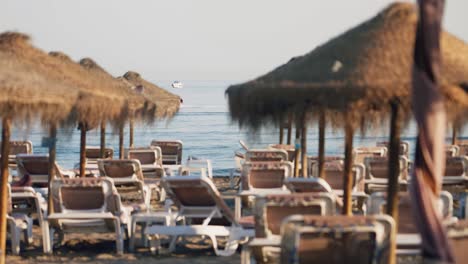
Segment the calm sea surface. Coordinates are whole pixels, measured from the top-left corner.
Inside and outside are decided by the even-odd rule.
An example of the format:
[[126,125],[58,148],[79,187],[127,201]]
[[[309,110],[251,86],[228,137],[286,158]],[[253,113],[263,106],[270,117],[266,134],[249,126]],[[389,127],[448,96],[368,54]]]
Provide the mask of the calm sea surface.
[[[240,130],[236,124],[230,122],[227,103],[223,92],[231,82],[213,81],[186,81],[182,89],[167,88],[168,90],[181,96],[184,102],[180,111],[170,122],[162,121],[150,126],[141,124],[136,126],[135,133],[135,146],[148,146],[153,139],[178,139],[183,141],[183,159],[186,160],[188,156],[211,159],[213,164],[214,175],[228,175],[230,170],[234,167],[234,151],[241,149],[238,142],[241,138],[251,147],[264,147],[272,143],[277,143],[279,135],[277,129],[271,128],[266,128],[256,135],[244,130]],[[57,158],[60,165],[65,168],[73,168],[79,160],[79,131],[75,129],[70,133],[59,133],[59,139],[57,145]],[[35,153],[47,153],[47,148],[41,146],[41,139],[48,135],[39,125],[35,125],[28,129],[16,127],[13,132],[13,139],[30,139],[33,143]],[[344,140],[341,131],[333,132],[327,129],[326,152],[331,155],[342,155],[344,151]],[[380,133],[369,134],[364,138],[357,135],[354,142],[355,146],[374,145],[376,141],[387,140],[388,131],[384,129]],[[313,155],[317,153],[317,143],[318,134],[317,127],[312,124],[309,129],[308,138],[308,154]],[[108,130],[107,135],[107,144],[115,149],[115,158],[118,154],[118,135]],[[403,139],[409,141],[412,147],[414,146],[415,132],[415,125],[411,125],[403,132]],[[99,146],[99,133],[96,129],[88,133],[88,145]],[[125,129],[125,145],[128,146],[128,127]],[[159,82],[164,87],[171,87],[169,82]]]

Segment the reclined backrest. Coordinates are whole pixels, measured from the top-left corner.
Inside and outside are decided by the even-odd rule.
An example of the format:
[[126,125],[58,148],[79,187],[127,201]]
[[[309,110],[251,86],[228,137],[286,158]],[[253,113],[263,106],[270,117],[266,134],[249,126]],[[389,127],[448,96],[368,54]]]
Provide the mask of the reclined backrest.
[[364,163],[364,159],[367,157],[383,157],[387,156],[388,151],[386,147],[377,146],[375,147],[360,147],[353,149],[353,162],[354,164],[359,163]]
[[316,193],[323,192],[330,193],[333,191],[331,186],[324,179],[316,177],[313,177],[309,178],[288,178],[285,180],[285,184],[287,188],[293,192],[300,193]]
[[446,164],[445,169],[444,176],[457,177],[459,177],[468,176],[468,157],[464,156],[460,156],[456,157],[446,157]]
[[[26,154],[32,154],[33,152],[33,146],[31,141],[10,141],[9,146],[9,155]],[[0,144],[1,146],[1,142],[0,140]],[[0,146],[0,150],[1,152],[1,148]]]
[[[34,184],[38,183],[41,184],[48,183],[49,165],[49,159],[48,155],[30,154],[17,154],[16,157],[17,169],[19,177],[24,177],[25,175],[29,175],[32,183]],[[63,178],[63,177],[56,163],[55,165],[56,177]]]
[[182,158],[183,143],[179,140],[167,141],[158,140],[154,140],[151,142],[151,146],[159,147],[161,150],[162,156],[162,160],[163,164],[181,164]]
[[[379,178],[384,178],[384,179],[388,178],[388,172],[389,174],[388,165],[388,157],[366,157],[364,160],[366,171],[366,179]],[[408,180],[408,161],[404,156],[400,156],[399,160],[399,164],[400,168],[399,178],[403,180]]]
[[[86,159],[93,161],[93,160],[96,161],[97,159],[101,159],[100,154],[100,147],[91,146],[87,146],[85,150],[85,153]],[[111,148],[105,148],[104,151],[104,159],[112,159],[114,154],[114,150]]]
[[459,155],[459,153],[460,147],[457,145],[447,145],[445,146],[446,156],[449,157],[454,157]]
[[159,147],[154,147],[150,149],[132,149],[128,150],[128,158],[131,159],[135,159],[139,160],[142,165],[162,165],[162,159],[161,148]]
[[295,194],[275,195],[269,195],[261,197],[257,197],[255,200],[255,225],[256,237],[267,237],[273,235],[280,235],[280,229],[282,221],[288,216],[298,214],[323,215],[332,215],[335,211],[335,198],[329,193],[293,193]]
[[288,161],[288,154],[285,150],[279,149],[253,149],[248,151],[247,151],[245,155],[246,161],[255,162],[259,162],[278,161],[276,162],[283,161]]
[[360,263],[380,263],[380,257],[387,255],[383,252],[391,238],[391,230],[394,225],[392,219],[386,216],[324,216],[296,215],[288,218],[284,221],[281,230],[282,237],[281,246],[281,263]]
[[179,208],[179,212],[188,218],[204,218],[203,214],[208,212],[208,214],[212,211],[217,208],[222,215],[215,215],[215,218],[224,218],[228,224],[236,223],[234,215],[231,210],[222,199],[220,194],[212,182],[208,177],[200,176],[173,176],[171,177],[166,177],[162,179],[162,184],[168,194]]
[[293,170],[292,168],[293,166],[291,162],[285,161],[280,162],[245,162],[242,172],[242,188],[247,189],[257,188],[262,189],[285,188],[284,184],[284,180],[292,175]]
[[144,179],[141,169],[140,161],[134,159],[120,160],[104,160],[100,159],[98,162],[99,171],[101,176],[107,176],[114,179],[115,183],[126,182],[138,181],[143,181]]
[[[409,142],[405,141],[401,141],[399,147],[399,154],[403,156],[408,157],[409,155]],[[377,142],[376,146],[382,147],[386,147],[388,149],[389,142],[387,141],[383,141],[381,142]]]

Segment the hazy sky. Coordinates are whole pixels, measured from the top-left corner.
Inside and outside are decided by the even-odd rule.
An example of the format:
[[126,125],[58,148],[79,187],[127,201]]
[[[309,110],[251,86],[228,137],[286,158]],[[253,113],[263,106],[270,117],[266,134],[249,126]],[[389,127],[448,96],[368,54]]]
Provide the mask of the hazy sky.
[[[373,16],[392,1],[386,0],[293,0],[289,1],[261,0],[238,0],[234,1],[214,0],[83,0],[76,1],[53,0],[3,0],[0,6],[0,31],[15,30],[30,34],[35,45],[47,51],[54,50],[64,51],[76,60],[85,57],[91,57],[114,75],[121,75],[128,70],[138,71],[146,78],[155,82],[165,80],[226,80],[241,81],[253,78],[270,70],[296,56],[303,54],[340,33]],[[466,16],[468,0],[447,0],[444,25],[447,30],[468,42],[468,31]]]

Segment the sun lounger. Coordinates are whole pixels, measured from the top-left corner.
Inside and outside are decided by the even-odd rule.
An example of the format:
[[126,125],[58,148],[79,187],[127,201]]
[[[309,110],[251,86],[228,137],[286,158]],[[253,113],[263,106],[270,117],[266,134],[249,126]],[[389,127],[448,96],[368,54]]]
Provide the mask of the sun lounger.
[[[388,157],[366,157],[364,160],[366,171],[366,178],[365,182],[367,186],[367,189],[370,193],[378,191],[385,191],[387,187],[388,181],[388,175],[389,171],[388,166]],[[409,171],[408,170],[409,163],[407,158],[403,156],[400,156],[399,161],[400,172],[399,173],[398,180],[400,184],[405,185],[407,184]]]
[[[413,210],[410,201],[409,193],[404,192],[399,192],[399,203],[398,207],[399,211],[398,227],[397,242],[397,254],[402,255],[414,255],[420,253],[420,247],[421,241],[419,233],[413,217]],[[446,224],[452,223],[456,219],[452,217],[453,211],[453,200],[452,195],[448,192],[442,190],[440,197],[440,202],[438,206],[441,214]],[[368,214],[384,214],[386,209],[386,194],[382,192],[377,192],[372,194],[368,202]]]
[[338,264],[345,263],[356,264],[387,263],[385,259],[388,254],[389,242],[393,240],[392,233],[394,226],[393,220],[387,216],[345,216],[343,215],[331,216],[294,215],[287,218],[283,223],[281,229],[282,238],[281,241],[281,263],[323,263]]
[[446,156],[446,163],[443,180],[443,185],[449,185],[464,184],[468,182],[468,156],[462,156],[452,157]]
[[288,161],[289,161],[293,162],[295,157],[295,147],[294,145],[282,144],[271,144],[267,147],[269,147],[269,149],[277,149],[284,150],[287,152],[288,156]]
[[468,220],[464,219],[453,223],[447,227],[447,231],[451,244],[453,254],[454,252],[455,262],[453,263],[465,263],[468,257],[468,251],[467,253],[468,243]]
[[261,194],[270,194],[287,191],[287,188],[284,184],[285,179],[292,176],[293,170],[293,163],[286,161],[281,161],[279,162],[245,162],[242,173],[242,188],[241,192],[248,191],[258,195]]
[[375,147],[360,147],[353,149],[352,153],[353,155],[353,163],[356,164],[364,164],[364,159],[367,157],[386,157],[388,151],[387,147],[377,146]]
[[[97,163],[97,161],[98,159],[102,159],[101,156],[101,150],[99,146],[86,146],[85,150],[86,162],[89,163]],[[104,150],[104,159],[113,159],[114,152],[113,148],[107,147]]]
[[162,159],[163,165],[180,165],[182,160],[182,155],[183,145],[182,141],[178,140],[169,140],[165,141],[161,140],[154,140],[151,142],[151,146],[159,147],[161,149],[162,153]]
[[19,255],[20,251],[20,238],[22,231],[24,234],[24,240],[27,245],[33,242],[32,237],[32,227],[33,223],[31,218],[29,218],[26,214],[22,213],[13,212],[12,208],[11,191],[10,185],[7,185],[7,213],[6,217],[7,225],[7,234],[9,234],[11,243],[12,251],[13,255]]
[[165,172],[162,166],[162,155],[160,147],[154,147],[152,148],[148,148],[128,149],[128,159],[135,159],[140,162],[141,168],[144,178],[144,182],[149,188],[151,193],[153,192],[157,193],[159,202],[165,200],[165,193],[164,189],[160,186],[160,182],[161,178],[165,176]]
[[[318,162],[318,156],[308,156],[307,159],[308,165],[309,175],[313,177],[319,177]],[[343,164],[344,162],[344,157],[340,156],[328,156],[324,157],[324,164],[331,162]]]
[[120,201],[120,197],[113,184],[112,179],[105,177],[99,178],[86,178],[64,179],[57,179],[52,182],[52,194],[55,202],[54,206],[55,212],[46,217],[45,222],[45,234],[48,234],[47,244],[44,248],[45,253],[51,253],[53,249],[55,232],[64,233],[115,233],[116,247],[118,255],[123,253],[123,234],[125,234],[126,226],[129,221],[129,214],[123,208]]
[[149,187],[145,184],[142,169],[139,161],[135,159],[127,159],[125,160],[98,160],[98,164],[100,175],[100,177],[108,177],[112,179],[114,184],[117,188],[125,208],[131,208],[131,212],[137,212],[148,211],[150,208],[151,193]]
[[[409,142],[405,141],[402,141],[400,142],[399,155],[404,156],[408,158],[409,156]],[[380,141],[382,142],[377,142],[376,146],[381,147],[385,147],[388,149],[389,142],[387,141]]]
[[445,146],[446,156],[449,157],[454,157],[459,155],[460,147],[457,145],[447,145]]
[[[9,148],[9,167],[14,169],[15,167],[16,169],[16,155],[21,154],[32,154],[33,152],[33,146],[31,141],[10,141]],[[1,146],[1,142],[0,140],[0,144]],[[1,148],[0,146],[0,150],[1,152]]]
[[[172,251],[179,236],[207,236],[211,241],[216,255],[221,256],[228,256],[234,254],[241,241],[249,237],[253,237],[254,233],[253,229],[248,227],[253,227],[253,222],[241,224],[242,220],[237,220],[236,214],[229,208],[212,182],[208,177],[198,176],[176,176],[163,178],[162,183],[167,193],[171,198],[178,209],[175,219],[177,221],[184,220],[182,225],[170,226],[153,225],[146,228],[145,234],[150,236],[152,252],[159,247],[159,235],[173,236],[169,249]],[[218,248],[217,237],[226,237],[227,241],[224,249]]]
[[[48,155],[30,154],[18,154],[16,157],[18,176],[20,178],[24,177],[25,175],[29,175],[33,187],[38,187],[40,188],[47,187],[49,176],[49,159]],[[75,173],[71,171],[67,171],[63,170],[55,162],[55,167],[56,177],[61,178],[71,178],[75,177]]]
[[459,146],[459,155],[462,156],[468,156],[468,140],[460,140],[457,143],[458,148]]
[[280,149],[251,149],[246,152],[245,157],[246,161],[255,162],[263,162],[274,161],[278,162],[283,161],[288,161],[288,154],[286,150]]
[[[280,257],[280,239],[281,241],[280,231],[281,223],[286,217],[297,214],[322,215],[332,215],[336,212],[335,205],[335,199],[331,193],[300,193],[285,195],[269,195],[261,197],[257,197],[255,201],[255,237],[248,245],[248,249],[242,249],[252,251],[257,263],[269,263]],[[249,258],[243,258],[243,260],[249,260]]]

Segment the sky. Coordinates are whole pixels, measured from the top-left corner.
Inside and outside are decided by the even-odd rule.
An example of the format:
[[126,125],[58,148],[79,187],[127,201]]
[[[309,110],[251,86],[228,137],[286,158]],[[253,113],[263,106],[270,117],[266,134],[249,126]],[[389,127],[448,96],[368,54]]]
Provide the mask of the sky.
[[[3,0],[0,6],[0,31],[18,31],[31,35],[34,45],[46,51],[63,51],[76,60],[85,57],[91,57],[112,74],[118,76],[129,70],[137,71],[145,78],[153,82],[175,80],[206,80],[244,81],[257,77],[288,61],[292,57],[304,54],[335,36],[371,17],[392,2],[388,0],[329,0],[325,1],[313,0],[238,0],[234,1],[214,0],[86,0],[73,1],[52,0]],[[464,19],[468,4],[467,0],[446,0],[444,28],[468,42],[468,28]]]

